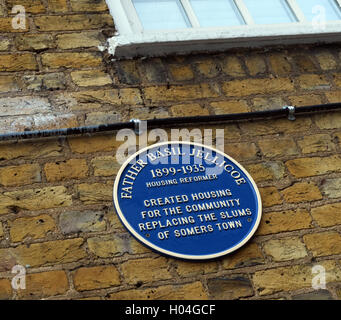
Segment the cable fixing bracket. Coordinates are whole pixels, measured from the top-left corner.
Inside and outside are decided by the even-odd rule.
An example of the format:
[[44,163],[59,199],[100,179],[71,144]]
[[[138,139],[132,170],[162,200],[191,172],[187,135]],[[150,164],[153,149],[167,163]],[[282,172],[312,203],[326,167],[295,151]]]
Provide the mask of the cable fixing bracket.
[[296,120],[295,113],[295,107],[293,106],[284,106],[283,108],[284,110],[288,110],[288,120],[292,121]]
[[141,120],[139,119],[131,119],[130,122],[132,122],[134,125],[134,131],[136,135],[140,135],[142,133],[141,124]]

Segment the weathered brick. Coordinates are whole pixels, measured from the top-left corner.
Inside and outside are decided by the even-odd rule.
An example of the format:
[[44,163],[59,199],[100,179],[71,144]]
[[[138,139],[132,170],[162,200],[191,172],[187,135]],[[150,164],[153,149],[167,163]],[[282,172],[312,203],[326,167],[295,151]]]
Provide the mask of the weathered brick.
[[329,92],[325,92],[325,94],[330,104],[331,103],[338,103],[340,101],[341,97],[341,91],[331,91]]
[[256,235],[262,235],[273,234],[281,232],[291,231],[311,228],[312,219],[311,218],[308,211],[304,209],[298,209],[294,210],[290,210],[277,212],[264,213],[259,226],[257,230]]
[[99,237],[89,238],[87,241],[88,247],[90,252],[99,257],[103,258],[107,258],[121,255],[125,253],[130,251],[128,239],[123,236],[114,236],[116,237],[108,236],[103,236]]
[[315,56],[322,70],[331,70],[336,68],[337,67],[337,63],[334,57],[330,52],[326,51],[322,51],[317,53],[316,52]]
[[81,87],[92,86],[104,86],[112,83],[112,81],[109,75],[103,71],[99,70],[87,70],[83,71],[79,71],[71,72],[71,77],[73,82],[77,85]]
[[165,86],[158,86],[148,87],[144,88],[145,98],[150,101],[151,104],[157,104],[161,102],[174,102],[190,100],[208,98],[212,98],[220,96],[214,89],[207,84],[200,84],[198,85],[186,85],[170,86],[169,88]]
[[56,230],[55,220],[49,215],[44,214],[39,216],[31,217],[19,218],[8,222],[10,229],[10,237],[13,242],[18,242],[24,240],[25,238],[38,239],[44,238],[48,233]]
[[4,235],[4,232],[2,223],[0,223],[0,237],[1,239]]
[[314,257],[325,256],[337,254],[341,254],[341,235],[336,232],[324,232],[322,233],[317,233],[304,235],[303,238],[304,242],[309,250],[311,251]]
[[59,240],[40,243],[35,243],[28,246],[24,245],[20,245],[14,248],[0,249],[0,255],[2,263],[3,264],[14,259],[15,264],[25,265],[29,265],[32,267],[38,267],[48,265],[54,265],[78,261],[86,256],[85,250],[81,247],[84,240],[80,238],[73,239]]
[[319,200],[323,198],[321,193],[317,186],[312,182],[304,182],[300,183],[295,183],[294,185],[287,188],[282,191],[281,193],[285,201],[291,203],[296,203],[300,202],[309,201]]
[[26,89],[35,91],[50,90],[54,90],[65,89],[66,87],[66,83],[65,74],[60,72],[58,73],[52,73],[37,75],[25,75],[22,77],[22,81],[23,81],[26,88]]
[[322,129],[330,129],[341,128],[341,113],[339,112],[334,112],[332,113],[326,113],[321,115],[315,116],[315,122],[318,127]]
[[14,29],[12,25],[13,17],[0,17],[0,34],[1,32],[8,33],[16,33],[25,32],[29,31],[29,22],[26,16],[25,20],[24,29],[20,28],[18,28]]
[[332,295],[331,294],[328,290],[321,289],[319,290],[314,290],[313,292],[298,294],[292,296],[292,299],[295,300],[334,300]]
[[[42,0],[21,0],[20,5],[24,7],[26,13],[30,13],[34,14],[43,13],[45,12],[45,8],[43,3]],[[15,0],[7,0],[7,7],[9,12],[11,12],[13,7],[19,3]]]
[[6,54],[0,55],[0,71],[10,72],[15,71],[38,70],[38,66],[34,55],[30,53],[25,53],[21,54],[15,53],[11,53],[13,54]]
[[253,54],[255,55],[252,55],[245,57],[245,63],[248,69],[251,76],[254,76],[262,74],[266,72],[267,70],[266,64],[265,61],[261,55]]
[[230,76],[235,77],[241,77],[245,75],[245,71],[244,71],[240,61],[238,57],[236,56],[228,56],[224,58],[223,57],[221,64],[222,69],[224,73]]
[[278,53],[272,53],[274,54],[270,54],[269,59],[270,65],[272,70],[275,75],[279,76],[283,76],[291,74],[292,70],[291,64],[289,63],[288,58],[286,54]]
[[140,83],[141,79],[139,72],[137,60],[122,60],[117,66],[117,71],[118,77],[120,82],[124,84],[135,84]]
[[309,94],[307,95],[299,95],[289,96],[290,104],[297,107],[315,105],[322,104],[322,97],[319,95]]
[[180,261],[176,263],[176,270],[180,277],[196,276],[202,274],[212,273],[217,271],[218,270],[218,266],[217,262],[213,261],[214,262],[208,262],[204,264],[194,262],[186,261]]
[[166,300],[206,300],[208,297],[201,282],[197,281],[189,284],[160,286],[160,287],[144,289],[134,289],[125,291],[121,291],[114,293],[110,294],[109,299],[116,300]]
[[218,300],[229,300],[238,299],[244,297],[252,296],[254,294],[253,290],[252,285],[249,279],[243,276],[226,276],[224,277],[220,277],[207,280],[208,290],[210,298]]
[[253,143],[246,142],[243,142],[239,143],[229,143],[224,145],[224,149],[227,154],[238,161],[243,160],[257,159],[257,148],[255,144]]
[[233,100],[231,101],[224,101],[214,102],[210,103],[210,104],[213,109],[215,114],[221,114],[240,113],[249,112],[250,110],[245,100]]
[[330,83],[324,75],[308,74],[304,74],[306,75],[301,75],[296,78],[295,80],[298,84],[301,89],[312,90],[319,90],[328,89],[332,88]]
[[167,74],[167,70],[161,58],[151,58],[141,61],[136,65],[138,69],[139,73],[142,77],[141,81],[148,83],[158,83],[156,84],[164,83],[169,80],[168,79]]
[[171,279],[172,277],[168,269],[169,268],[166,259],[162,257],[156,258],[148,258],[133,260],[129,260],[121,264],[121,268],[125,281],[130,284],[134,284],[138,282],[148,283],[156,281],[163,280]]
[[287,238],[275,240],[268,240],[264,245],[264,250],[265,254],[271,257],[275,261],[285,261],[303,258],[303,257],[307,256],[307,252],[304,245],[298,237],[291,238]]
[[47,187],[40,189],[33,189],[17,191],[9,192],[4,192],[0,197],[0,214],[11,213],[16,213],[22,210],[39,210],[51,208],[60,207],[70,206],[72,203],[72,199],[71,195],[67,194],[67,189],[63,186],[57,186],[53,187]]
[[1,37],[0,38],[0,51],[8,51],[12,42],[9,38]]
[[319,226],[323,227],[327,227],[341,224],[341,218],[340,214],[341,210],[341,203],[332,203],[334,204],[329,204],[314,208],[311,209],[311,213],[313,218],[318,224]]
[[113,182],[110,182],[106,183],[81,184],[76,187],[79,198],[82,201],[86,204],[92,204],[99,203],[105,201],[112,201],[112,194]]
[[14,38],[14,42],[18,50],[40,50],[49,48],[53,48],[54,46],[53,36],[50,34],[26,34],[24,35],[19,35]]
[[50,163],[45,164],[44,169],[47,181],[50,182],[60,181],[70,179],[80,179],[85,178],[88,174],[88,167],[85,159],[71,159],[65,161]]
[[108,27],[113,27],[113,20],[111,14],[84,14],[80,15],[66,15],[58,16],[54,15],[34,17],[34,22],[37,28],[41,31],[70,31],[92,29],[96,29]]
[[48,3],[48,8],[50,12],[56,12],[54,13],[62,12],[66,12],[68,11],[67,0],[48,0],[47,5]]
[[336,179],[331,179],[323,180],[320,188],[321,188],[323,194],[327,196],[329,198],[340,198],[341,196],[341,178],[334,178]]
[[83,291],[90,290],[107,288],[116,286],[120,285],[120,276],[118,271],[115,266],[95,266],[97,267],[84,268],[80,268],[76,270],[73,277],[74,281],[75,289],[78,291]]
[[62,147],[58,141],[52,141],[48,142],[20,142],[8,144],[0,144],[0,160],[10,160],[20,158],[36,159],[39,158],[53,157],[58,156],[62,154]]
[[59,217],[59,225],[60,229],[63,234],[67,234],[81,232],[89,232],[104,231],[106,227],[106,223],[104,219],[104,214],[100,211],[67,211],[61,213]]
[[302,151],[302,153],[306,154],[318,152],[324,152],[333,151],[335,150],[335,146],[332,140],[331,136],[330,136],[326,134],[317,134],[313,135],[308,135],[304,136],[301,140],[298,140],[298,144]]
[[65,68],[79,68],[92,67],[101,66],[102,62],[101,54],[95,53],[85,52],[83,53],[65,52],[63,53],[46,53],[42,55],[42,64],[46,67],[52,69],[56,69],[64,67]]
[[298,178],[314,176],[321,175],[333,172],[341,172],[341,156],[331,156],[329,157],[320,157],[302,158],[298,159],[290,160],[285,163],[288,169],[292,175]]
[[202,59],[204,60],[196,61],[194,63],[195,67],[201,75],[206,77],[208,78],[212,78],[216,77],[219,73],[219,68],[217,64],[213,61],[210,59]]
[[121,114],[115,111],[111,111],[109,112],[94,112],[88,113],[86,114],[85,123],[86,126],[93,125],[98,125],[111,123],[120,122],[121,120]]
[[194,76],[193,72],[190,66],[186,65],[182,65],[176,64],[174,65],[170,65],[169,68],[170,73],[172,77],[175,81],[179,81],[192,80]]
[[24,96],[22,97],[18,97],[0,98],[0,111],[2,116],[8,116],[25,114],[26,115],[32,115],[38,113],[44,114],[51,110],[51,105],[47,98],[41,97]]
[[82,154],[87,153],[91,153],[103,151],[113,151],[118,147],[121,142],[116,141],[116,137],[113,135],[99,135],[101,136],[85,137],[81,137],[69,138],[68,141],[72,152]]
[[71,7],[73,11],[84,11],[88,12],[95,11],[107,11],[108,9],[105,0],[98,0],[94,1],[90,0],[70,0]]
[[116,175],[121,166],[117,161],[115,157],[109,156],[104,156],[100,157],[97,157],[90,161],[94,169],[94,176],[109,176]]
[[0,279],[0,299],[3,300],[7,300],[11,299],[12,295],[12,290],[11,281],[7,279]]
[[296,145],[292,138],[287,138],[285,139],[276,139],[276,143],[274,143],[274,139],[260,140],[258,144],[259,144],[260,149],[264,156],[271,158],[287,155],[294,155],[298,154],[298,150]]
[[9,186],[23,185],[36,183],[41,181],[40,166],[37,164],[24,164],[24,165],[4,167],[5,168],[0,168],[0,185]]
[[259,247],[256,243],[249,243],[238,250],[230,254],[222,260],[222,264],[224,269],[230,269],[248,267],[264,263],[264,258],[262,253]]
[[292,56],[292,60],[296,65],[300,73],[306,73],[313,72],[317,71],[317,68],[315,64],[309,55],[305,54],[296,54]]
[[30,274],[26,274],[26,289],[22,290],[18,290],[18,296],[22,299],[33,299],[38,298],[55,296],[63,294],[68,290],[69,286],[67,277],[64,271],[49,271],[45,272]]
[[247,165],[245,166],[247,170],[255,181],[256,182],[271,180],[278,180],[284,177],[285,171],[285,167],[283,163],[281,162],[263,162],[265,163]]
[[280,194],[276,188],[274,187],[262,187],[264,188],[259,188],[260,194],[261,194],[262,204],[265,207],[270,207],[275,205],[282,204],[283,200],[281,198]]
[[79,123],[75,114],[57,114],[59,115],[51,114],[48,114],[44,115],[33,115],[32,117],[34,125],[33,125],[35,130],[55,129],[68,128],[78,127]]
[[[305,288],[311,288],[312,284],[312,280],[315,275],[311,272],[313,266],[301,264],[302,265],[295,265],[286,267],[282,267],[260,271],[255,272],[252,279],[255,286],[260,295],[265,295],[283,291],[288,291],[297,290]],[[326,269],[326,281],[327,283],[341,280],[341,272],[335,261],[322,261],[318,263]]]
[[63,49],[75,49],[80,48],[97,47],[103,43],[104,43],[104,40],[102,34],[98,31],[85,31],[77,33],[72,33],[60,34],[56,36],[56,43],[58,48]]
[[186,116],[207,115],[209,114],[209,111],[198,104],[178,104],[180,105],[175,105],[171,107],[171,109],[173,116],[177,117]]
[[237,97],[239,96],[242,97],[255,94],[270,94],[277,93],[283,91],[293,91],[294,89],[293,84],[290,79],[286,78],[277,78],[273,79],[266,78],[262,79],[256,79],[238,80],[234,80],[227,82],[223,83],[222,88],[226,96]]
[[19,91],[19,85],[17,80],[15,76],[0,76],[0,90],[2,93],[9,92],[14,92]]

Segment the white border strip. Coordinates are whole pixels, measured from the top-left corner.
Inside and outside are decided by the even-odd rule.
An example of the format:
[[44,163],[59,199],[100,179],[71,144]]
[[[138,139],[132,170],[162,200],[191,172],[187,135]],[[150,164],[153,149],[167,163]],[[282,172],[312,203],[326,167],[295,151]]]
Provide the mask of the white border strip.
[[[248,242],[252,236],[253,236],[257,229],[261,220],[262,212],[262,206],[261,197],[257,186],[253,179],[243,166],[235,160],[221,151],[205,145],[193,142],[179,141],[166,141],[143,148],[128,158],[124,164],[121,167],[116,177],[113,189],[113,201],[119,217],[126,228],[140,241],[149,247],[168,256],[191,260],[206,260],[221,257],[238,249]],[[145,152],[150,149],[157,148],[161,145],[175,144],[179,145],[184,144],[196,146],[203,148],[208,149],[220,154],[236,165],[247,177],[250,181],[255,191],[257,199],[258,208],[257,219],[252,229],[245,239],[235,246],[227,250],[215,254],[205,255],[186,255],[173,252],[159,247],[145,239],[138,233],[133,228],[126,219],[119,205],[118,196],[118,189],[122,173],[130,163],[134,159],[140,154]]]

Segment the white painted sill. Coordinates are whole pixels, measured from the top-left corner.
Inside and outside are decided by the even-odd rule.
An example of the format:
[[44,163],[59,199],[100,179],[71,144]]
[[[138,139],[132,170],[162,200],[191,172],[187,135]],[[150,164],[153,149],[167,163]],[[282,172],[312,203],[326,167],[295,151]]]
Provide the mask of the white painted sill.
[[156,32],[144,32],[136,16],[125,13],[133,11],[123,5],[128,1],[120,0],[106,0],[110,11],[114,19],[115,25],[118,31],[114,37],[108,39],[108,52],[118,59],[140,57],[161,56],[171,54],[184,54],[202,52],[218,52],[233,48],[249,47],[252,48],[273,45],[305,44],[312,43],[332,43],[341,41],[341,21],[328,22],[323,25],[315,26],[310,22],[298,22],[286,24],[268,25],[246,25],[233,27],[215,28],[190,28],[179,30],[166,31],[160,30]]

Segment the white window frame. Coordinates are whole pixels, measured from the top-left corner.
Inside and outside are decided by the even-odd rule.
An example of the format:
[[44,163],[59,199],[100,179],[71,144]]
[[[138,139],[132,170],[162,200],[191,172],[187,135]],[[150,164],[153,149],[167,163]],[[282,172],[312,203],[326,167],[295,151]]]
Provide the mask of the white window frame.
[[[255,24],[250,13],[241,0],[234,0],[246,24],[241,26],[209,28],[200,27],[198,21],[189,4],[189,0],[181,0],[190,21],[193,27],[184,29],[168,30],[144,31],[135,9],[131,0],[106,0],[117,30],[116,35],[108,40],[108,51],[117,58],[130,58],[138,56],[159,56],[167,54],[184,54],[194,52],[222,51],[227,49],[239,47],[259,47],[268,45],[287,44],[298,44],[322,42],[327,43],[341,41],[341,21],[331,21],[320,27],[314,26],[306,20],[296,0],[286,0],[298,21],[296,22],[282,24],[260,25]],[[341,0],[336,0],[337,3],[341,9]]]

